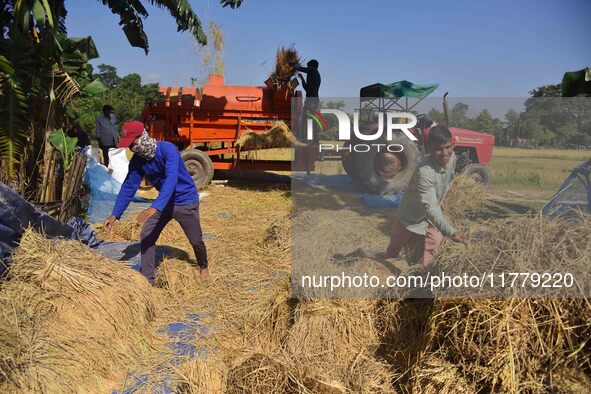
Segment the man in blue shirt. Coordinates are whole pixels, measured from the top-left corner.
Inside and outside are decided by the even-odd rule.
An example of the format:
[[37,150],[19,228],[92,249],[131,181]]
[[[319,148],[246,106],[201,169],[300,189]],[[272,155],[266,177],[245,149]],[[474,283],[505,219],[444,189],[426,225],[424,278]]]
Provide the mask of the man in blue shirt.
[[141,249],[141,273],[153,284],[155,279],[155,244],[160,234],[169,221],[174,218],[182,227],[194,250],[202,279],[208,279],[208,266],[207,255],[200,224],[198,192],[176,146],[168,142],[158,141],[148,135],[142,122],[134,121],[122,125],[122,137],[117,147],[122,148],[129,147],[134,154],[129,164],[129,171],[119,193],[111,215],[106,220],[104,226],[108,230],[114,222],[119,219],[133,198],[144,176],[146,176],[150,182],[160,193],[151,206],[138,214],[137,219],[138,224],[143,226],[140,233]]

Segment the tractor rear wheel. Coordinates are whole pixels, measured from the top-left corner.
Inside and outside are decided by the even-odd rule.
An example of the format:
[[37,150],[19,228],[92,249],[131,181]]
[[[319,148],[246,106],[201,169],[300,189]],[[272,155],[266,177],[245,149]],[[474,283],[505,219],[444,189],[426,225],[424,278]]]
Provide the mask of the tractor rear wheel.
[[198,189],[210,184],[212,180],[214,171],[212,162],[209,156],[200,150],[196,149],[190,149],[182,152],[181,156],[195,184]]
[[348,175],[366,187],[372,192],[383,194],[395,193],[404,189],[410,180],[420,160],[421,155],[415,143],[401,133],[394,134],[392,141],[387,141],[386,145],[398,144],[404,148],[401,152],[389,152],[383,145],[379,151],[374,145],[369,152],[353,152],[343,158],[343,166]]
[[466,166],[462,173],[468,176],[473,179],[477,182],[485,186],[489,186],[492,182],[492,175],[488,167],[480,164],[473,163]]

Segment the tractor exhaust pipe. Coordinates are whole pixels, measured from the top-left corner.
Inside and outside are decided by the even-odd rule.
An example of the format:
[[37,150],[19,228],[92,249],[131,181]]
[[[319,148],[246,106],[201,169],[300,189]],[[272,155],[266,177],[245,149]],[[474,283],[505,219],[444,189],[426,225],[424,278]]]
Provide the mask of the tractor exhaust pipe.
[[446,92],[443,96],[443,107],[446,125],[446,127],[450,127],[450,121],[449,114],[448,103],[446,98],[449,92]]

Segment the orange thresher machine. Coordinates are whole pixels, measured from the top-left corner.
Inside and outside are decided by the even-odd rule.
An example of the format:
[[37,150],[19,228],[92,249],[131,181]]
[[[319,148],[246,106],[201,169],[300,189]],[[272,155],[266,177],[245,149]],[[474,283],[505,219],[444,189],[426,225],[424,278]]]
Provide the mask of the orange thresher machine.
[[145,106],[143,116],[148,132],[157,139],[169,141],[176,144],[181,151],[183,159],[198,187],[211,183],[214,170],[261,170],[284,171],[313,169],[316,156],[295,152],[295,161],[241,159],[240,152],[246,151],[235,144],[243,133],[249,131],[262,133],[272,128],[277,121],[283,121],[291,127],[292,111],[294,111],[294,119],[298,118],[301,111],[302,99],[301,92],[286,86],[277,87],[268,79],[263,86],[245,86],[225,85],[222,76],[211,75],[208,83],[200,89],[193,87],[161,87],[158,100]]

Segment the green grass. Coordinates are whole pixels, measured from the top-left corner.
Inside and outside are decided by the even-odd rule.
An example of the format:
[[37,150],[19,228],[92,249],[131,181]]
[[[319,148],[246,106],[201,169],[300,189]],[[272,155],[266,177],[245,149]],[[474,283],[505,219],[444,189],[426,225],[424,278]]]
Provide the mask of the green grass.
[[[591,157],[591,152],[583,150],[541,149],[530,149],[495,147],[493,151],[493,158],[489,166],[493,176],[494,191],[517,190],[532,190],[544,191],[542,199],[556,190],[575,166]],[[270,160],[290,160],[292,149],[270,149],[258,151],[254,153],[249,153],[250,158]],[[316,173],[338,174],[345,173],[340,161],[316,162]]]
[[585,151],[550,149],[528,149],[495,147],[493,151],[493,157],[490,167],[493,177],[493,183],[496,189],[505,186],[529,189],[556,190],[575,166],[591,157],[591,152]]

